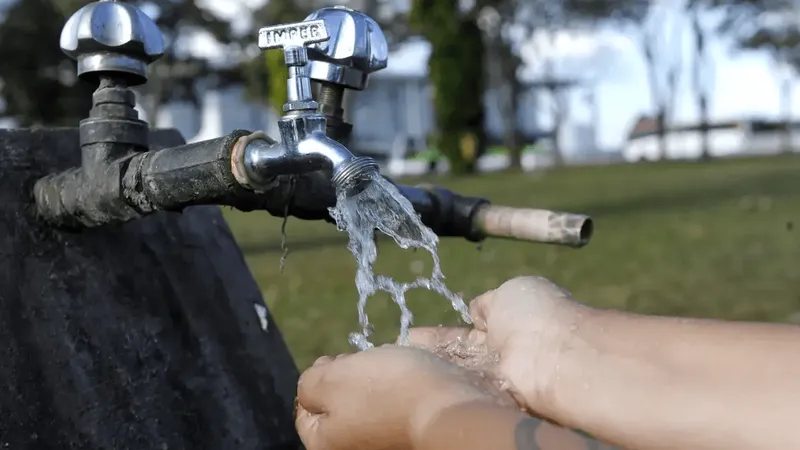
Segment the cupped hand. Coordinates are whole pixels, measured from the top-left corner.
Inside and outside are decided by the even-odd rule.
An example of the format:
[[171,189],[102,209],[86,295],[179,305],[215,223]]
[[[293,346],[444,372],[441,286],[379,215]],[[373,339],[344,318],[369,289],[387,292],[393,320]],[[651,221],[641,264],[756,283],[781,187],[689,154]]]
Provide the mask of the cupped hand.
[[414,443],[427,424],[434,420],[439,412],[460,404],[480,402],[514,404],[512,399],[494,388],[492,384],[475,372],[450,363],[428,351],[417,348],[388,345],[353,354],[320,358],[302,374],[299,381],[296,411],[296,427],[307,450],[386,450],[414,448]]
[[521,277],[507,281],[498,288],[482,294],[470,303],[470,312],[473,322],[473,328],[425,327],[411,329],[408,340],[411,345],[428,349],[462,366],[488,372],[499,383],[499,387],[513,396],[520,406],[532,414],[547,414],[551,403],[552,390],[556,382],[559,357],[570,344],[571,336],[584,315],[589,313],[590,309],[574,301],[568,292],[543,277]]

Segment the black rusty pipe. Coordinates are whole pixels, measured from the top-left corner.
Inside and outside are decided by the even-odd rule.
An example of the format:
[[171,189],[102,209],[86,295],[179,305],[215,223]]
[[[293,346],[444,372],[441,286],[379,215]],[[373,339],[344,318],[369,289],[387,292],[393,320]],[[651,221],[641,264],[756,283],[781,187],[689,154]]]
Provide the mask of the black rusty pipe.
[[204,204],[215,204],[228,205],[237,198],[248,196],[251,192],[240,185],[232,175],[231,164],[231,150],[238,139],[249,134],[248,131],[237,130],[228,135],[222,137],[149,152],[133,157],[123,182],[126,201],[144,214],[158,210],[179,211],[188,206]]
[[[433,185],[410,186],[395,183],[387,177],[412,204],[421,217],[423,223],[441,237],[460,237],[473,242],[480,242],[487,237],[506,238],[516,240],[560,245],[577,248],[587,245],[593,236],[594,227],[592,219],[583,215],[549,210],[526,208],[516,208],[492,205],[486,199],[463,196],[441,187]],[[298,179],[298,186],[293,197],[283,197],[284,203],[267,202],[272,208],[279,204],[288,205],[289,214],[306,219],[332,221],[327,210],[337,201],[328,177],[320,173],[311,173]],[[269,210],[274,215],[282,215],[281,211]]]
[[132,146],[125,155],[117,153],[117,159],[84,158],[84,166],[41,178],[33,187],[39,216],[54,225],[70,227],[93,227],[137,219],[157,210],[179,211],[188,206],[202,204],[225,204],[233,197],[253,205],[252,194],[240,186],[232,176],[230,166],[230,148],[238,138],[250,132],[236,131],[229,135],[211,140],[143,153]]
[[[327,209],[335,205],[336,198],[329,174],[316,172],[290,177],[276,178],[269,189],[257,194],[241,186],[232,172],[231,151],[238,139],[252,134],[248,131],[238,130],[224,137],[148,152],[132,152],[126,156],[104,163],[95,160],[86,168],[78,168],[45,177],[37,182],[34,188],[38,213],[44,219],[56,225],[79,227],[91,227],[137,219],[155,211],[180,211],[189,206],[205,204],[227,205],[244,211],[265,210],[278,217],[285,213],[306,220],[331,220]],[[409,198],[425,223],[441,236],[460,236],[472,240],[480,239],[470,227],[470,218],[476,206],[487,203],[485,200],[460,196],[440,187],[430,186],[423,188],[397,185],[402,194]]]
[[[275,216],[290,215],[301,219],[333,221],[327,209],[335,205],[336,197],[329,173],[319,171],[296,175],[276,177],[274,181],[257,193],[242,186],[233,174],[232,154],[238,140],[252,133],[238,130],[225,137],[148,152],[135,151],[104,166],[92,164],[93,173],[85,173],[82,167],[43,178],[36,183],[34,190],[39,215],[57,226],[92,227],[137,219],[156,211],[180,211],[188,206],[213,204],[230,206],[243,211],[264,210]],[[495,236],[580,247],[588,243],[592,230],[591,220],[584,216],[540,210],[532,210],[491,206],[486,199],[462,196],[440,187],[431,185],[414,187],[394,183],[402,194],[409,199],[425,224],[441,237],[460,237],[477,242],[488,236]]]

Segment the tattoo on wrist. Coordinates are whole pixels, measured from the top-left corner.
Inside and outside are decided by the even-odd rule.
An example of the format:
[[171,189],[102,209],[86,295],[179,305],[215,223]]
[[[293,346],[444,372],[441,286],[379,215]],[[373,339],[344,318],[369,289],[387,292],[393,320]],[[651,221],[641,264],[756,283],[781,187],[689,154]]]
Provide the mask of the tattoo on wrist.
[[530,417],[525,417],[518,422],[515,428],[515,450],[617,450],[617,447],[610,446],[602,443],[583,431],[575,431],[564,429],[559,429],[541,420]]

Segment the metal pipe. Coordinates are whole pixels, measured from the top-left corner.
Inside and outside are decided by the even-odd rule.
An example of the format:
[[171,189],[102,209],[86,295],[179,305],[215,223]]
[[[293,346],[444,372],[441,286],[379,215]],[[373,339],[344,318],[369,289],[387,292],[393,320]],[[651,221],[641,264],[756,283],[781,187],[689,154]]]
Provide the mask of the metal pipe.
[[[261,209],[261,205],[255,201],[253,192],[240,185],[233,174],[231,164],[231,149],[240,137],[252,134],[248,131],[235,131],[229,135],[206,141],[146,152],[131,152],[114,160],[97,160],[87,166],[44,177],[36,182],[33,190],[39,216],[54,225],[72,227],[95,227],[111,223],[125,222],[139,218],[155,211],[179,211],[188,206],[203,204],[229,204],[245,210]],[[94,145],[119,145],[99,143]]]
[[593,220],[585,215],[531,208],[516,208],[486,204],[478,208],[475,213],[473,223],[477,231],[482,235],[487,236],[526,241],[547,243],[579,248],[588,244],[593,234],[594,228]]
[[123,195],[126,201],[144,213],[158,210],[179,211],[188,206],[203,204],[226,204],[230,198],[249,193],[238,182],[232,171],[231,158],[232,149],[239,139],[252,133],[242,130],[236,130],[227,136],[139,154],[132,158],[123,178]]
[[[278,145],[263,134],[236,130],[230,136],[148,152],[138,153],[111,163],[102,171],[86,175],[82,169],[75,169],[40,179],[33,188],[39,215],[57,225],[92,227],[137,219],[156,211],[180,211],[188,206],[207,204],[227,205],[244,211],[265,210],[276,216],[291,215],[302,219],[332,221],[327,208],[335,206],[336,196],[332,179],[323,169],[290,175],[296,178],[291,183],[287,175],[278,175],[263,183],[258,191],[241,184],[241,164],[237,164],[237,150],[258,141],[260,147],[273,147]],[[463,196],[435,185],[410,186],[394,183],[401,194],[408,198],[424,223],[441,237],[460,237],[475,242],[492,237],[579,247],[587,245],[593,233],[593,222],[588,216],[544,210],[493,206],[486,199]],[[327,164],[329,160],[321,159],[314,163]],[[274,162],[281,159],[267,159]]]

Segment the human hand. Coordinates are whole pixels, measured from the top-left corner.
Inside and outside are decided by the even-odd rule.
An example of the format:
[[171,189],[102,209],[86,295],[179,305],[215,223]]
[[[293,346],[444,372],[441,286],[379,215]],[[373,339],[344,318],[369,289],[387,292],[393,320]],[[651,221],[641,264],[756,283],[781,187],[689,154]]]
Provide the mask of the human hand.
[[301,375],[298,386],[298,396],[296,408],[296,428],[307,450],[359,450],[364,449],[407,450],[415,447],[414,443],[439,413],[451,407],[469,403],[487,403],[514,406],[513,400],[497,390],[477,373],[452,364],[423,349],[388,345],[352,354],[320,358]]
[[554,384],[556,383],[559,357],[570,344],[573,332],[579,327],[579,321],[592,310],[574,301],[569,293],[543,277],[519,277],[506,282],[498,288],[482,294],[469,304],[474,328],[421,327],[411,329],[409,336],[410,345],[428,349],[462,366],[489,372],[499,384],[499,388],[511,394],[521,407],[530,413],[550,416]]

